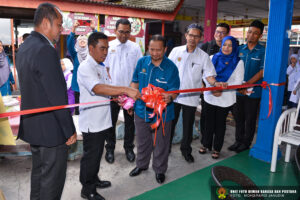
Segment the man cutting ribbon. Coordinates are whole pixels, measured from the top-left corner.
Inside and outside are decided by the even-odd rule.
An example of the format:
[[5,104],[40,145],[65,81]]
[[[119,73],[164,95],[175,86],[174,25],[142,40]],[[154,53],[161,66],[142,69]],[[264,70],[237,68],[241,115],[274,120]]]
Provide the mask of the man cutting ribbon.
[[[136,167],[130,172],[130,176],[138,176],[143,170],[147,170],[150,162],[152,151],[153,153],[153,168],[156,174],[156,179],[158,183],[163,183],[165,179],[165,172],[167,171],[171,129],[171,124],[174,117],[174,108],[173,99],[175,99],[178,94],[173,94],[161,93],[161,98],[167,105],[167,106],[161,117],[163,121],[157,128],[157,138],[155,147],[153,147],[153,133],[156,131],[151,128],[152,124],[158,120],[158,116],[155,117],[152,115],[153,109],[146,107],[146,103],[141,100],[137,100],[135,104],[135,119],[137,150]],[[139,60],[132,79],[131,87],[141,90],[150,84],[163,89],[166,91],[171,91],[178,90],[180,85],[179,77],[177,68],[174,63],[164,56],[166,49],[166,42],[164,37],[160,35],[155,35],[150,39],[149,48],[150,56],[145,56]],[[164,135],[163,132],[163,128],[162,124],[164,124]]]

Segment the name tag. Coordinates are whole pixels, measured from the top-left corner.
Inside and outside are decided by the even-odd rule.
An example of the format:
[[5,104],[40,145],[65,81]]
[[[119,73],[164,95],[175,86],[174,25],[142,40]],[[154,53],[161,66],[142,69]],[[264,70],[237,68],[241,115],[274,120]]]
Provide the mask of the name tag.
[[158,79],[155,80],[159,83],[167,84],[167,81],[163,81]]

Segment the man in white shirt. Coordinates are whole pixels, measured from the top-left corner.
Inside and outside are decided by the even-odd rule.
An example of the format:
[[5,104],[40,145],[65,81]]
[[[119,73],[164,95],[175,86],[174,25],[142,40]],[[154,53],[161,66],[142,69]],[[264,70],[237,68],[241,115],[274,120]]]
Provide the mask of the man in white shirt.
[[[139,45],[129,40],[131,31],[131,25],[128,19],[119,19],[116,23],[116,30],[115,28],[116,39],[110,42],[109,43],[109,48],[107,57],[105,61],[105,66],[109,68],[109,72],[111,76],[112,81],[112,85],[117,86],[124,86],[128,87],[130,85],[132,78],[137,62],[142,56],[142,54]],[[129,115],[126,110],[123,110],[125,121],[124,150],[125,148],[126,157],[129,162],[133,162],[135,159],[135,155],[133,151],[134,145],[134,131],[135,133],[134,119],[133,115]],[[108,163],[114,163],[114,152],[116,141],[116,125],[118,118],[120,107],[116,102],[111,102],[111,114],[113,129],[112,133],[107,136],[106,143],[106,153],[105,158]]]
[[78,81],[80,92],[80,103],[92,102],[97,101],[102,101],[101,103],[89,105],[80,106],[79,126],[83,136],[83,156],[80,165],[80,181],[82,184],[81,197],[91,200],[100,200],[104,199],[101,195],[97,193],[96,188],[103,188],[108,187],[112,184],[108,181],[100,181],[98,174],[106,136],[111,133],[112,121],[111,123],[110,102],[110,96],[115,96],[123,94],[127,94],[131,98],[136,99],[141,96],[138,90],[129,87],[111,86],[108,71],[102,62],[105,60],[108,50],[108,43],[107,36],[100,32],[95,32],[90,35],[88,41],[89,54],[86,60],[81,63],[78,72]]
[[[201,39],[203,31],[202,27],[196,24],[192,24],[188,26],[185,36],[188,44],[174,48],[170,54],[169,57],[176,65],[178,67],[180,79],[180,90],[184,89],[201,88],[202,84],[202,78],[205,78],[210,85],[215,86],[219,86],[223,84],[216,82],[215,78],[216,74],[215,69],[207,53],[197,47],[197,46]],[[174,100],[175,104],[175,118],[172,125],[172,129],[171,142],[174,135],[175,128],[179,117],[180,111],[182,108],[183,130],[183,136],[180,147],[182,154],[187,162],[190,163],[194,162],[194,159],[191,153],[192,151],[191,144],[192,140],[193,126],[195,118],[195,112],[197,107],[199,103],[199,93],[182,93]]]

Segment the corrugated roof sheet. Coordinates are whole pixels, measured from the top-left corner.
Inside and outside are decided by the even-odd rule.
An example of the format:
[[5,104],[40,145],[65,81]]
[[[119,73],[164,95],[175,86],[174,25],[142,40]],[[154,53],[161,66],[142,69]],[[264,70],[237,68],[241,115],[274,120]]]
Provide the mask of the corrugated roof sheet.
[[125,0],[114,2],[116,1],[102,0],[70,0],[68,1],[89,3],[106,5],[120,7],[128,8],[141,9],[153,11],[164,12],[173,12],[180,2],[180,0]]

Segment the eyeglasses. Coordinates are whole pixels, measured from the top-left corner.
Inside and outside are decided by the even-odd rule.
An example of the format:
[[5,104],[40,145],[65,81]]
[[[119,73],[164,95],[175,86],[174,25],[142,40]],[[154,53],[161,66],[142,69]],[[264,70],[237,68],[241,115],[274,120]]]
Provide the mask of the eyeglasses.
[[198,35],[188,34],[188,37],[196,39],[200,39],[202,37]]
[[132,32],[129,31],[126,31],[119,30],[117,31],[121,34],[128,35]]
[[215,34],[225,35],[226,33],[227,32],[219,31],[215,31]]

